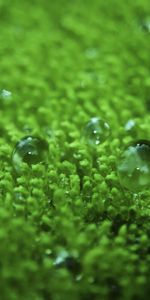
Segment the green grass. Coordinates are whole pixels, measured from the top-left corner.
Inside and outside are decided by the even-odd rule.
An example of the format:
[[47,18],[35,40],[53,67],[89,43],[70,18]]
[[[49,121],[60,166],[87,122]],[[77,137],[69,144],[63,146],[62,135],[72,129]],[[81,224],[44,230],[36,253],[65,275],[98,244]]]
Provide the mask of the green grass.
[[[0,0],[0,175],[0,300],[109,300],[113,299],[130,300],[147,300],[150,292],[150,190],[145,191],[141,197],[137,197],[122,188],[117,175],[116,167],[121,150],[131,141],[138,139],[149,139],[150,135],[150,30],[141,25],[149,21],[150,13],[149,0],[122,1],[82,0],[69,1],[65,0],[32,0],[20,1]],[[23,175],[16,177],[11,161],[11,155],[17,141],[30,134],[44,138],[49,143],[48,166],[39,164],[24,169]],[[103,117],[111,126],[111,137],[92,153],[83,140],[83,131],[85,124],[90,118],[96,116]],[[66,252],[74,261],[72,269],[67,263],[57,265],[57,260]],[[125,124],[131,119],[135,121],[135,126],[129,131],[125,131]],[[3,90],[11,91],[11,97],[3,97]]]

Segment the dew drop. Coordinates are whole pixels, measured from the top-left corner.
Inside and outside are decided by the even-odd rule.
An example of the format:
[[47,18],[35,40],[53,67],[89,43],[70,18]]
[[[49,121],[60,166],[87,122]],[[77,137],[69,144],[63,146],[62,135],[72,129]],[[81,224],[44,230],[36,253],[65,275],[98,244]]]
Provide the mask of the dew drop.
[[56,259],[54,263],[55,266],[59,268],[64,268],[62,267],[66,268],[72,273],[76,275],[79,273],[81,267],[79,262],[77,258],[65,251],[64,251],[60,252],[60,253]]
[[109,137],[110,133],[110,128],[107,122],[102,119],[98,117],[93,117],[86,125],[84,131],[84,136],[86,141],[89,145],[94,146],[98,145],[102,143]]
[[150,18],[146,18],[143,22],[142,20],[141,26],[140,26],[142,31],[149,34],[150,32]]
[[3,101],[7,101],[7,102],[11,101],[12,97],[12,93],[10,91],[3,89],[0,93],[0,97],[2,100]]
[[123,153],[117,167],[118,174],[121,184],[127,189],[135,193],[143,192],[144,190],[150,186],[150,141],[144,140],[140,140],[135,142],[128,146],[128,147]]
[[134,120],[129,120],[125,125],[125,129],[126,131],[130,131],[134,128],[136,124]]
[[22,173],[23,162],[30,166],[33,164],[41,163],[42,162],[46,161],[48,149],[48,145],[46,141],[38,137],[31,136],[27,136],[23,138],[16,144],[16,145],[13,151],[12,156],[12,160],[13,166],[16,172],[18,173]]

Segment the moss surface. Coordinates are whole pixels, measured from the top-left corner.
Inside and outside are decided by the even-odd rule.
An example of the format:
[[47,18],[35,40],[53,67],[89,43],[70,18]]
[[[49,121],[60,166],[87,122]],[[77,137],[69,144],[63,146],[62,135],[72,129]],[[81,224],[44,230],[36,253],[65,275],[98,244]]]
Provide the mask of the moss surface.
[[[149,139],[150,135],[150,8],[149,0],[124,1],[114,0],[110,1],[92,0],[83,1],[47,0],[32,0],[20,1],[0,0],[0,194],[0,300],[99,300],[114,299],[131,300],[148,299],[150,291],[150,192],[146,191],[139,197],[123,189],[119,182],[116,170],[116,165],[122,149],[131,141],[137,139]],[[17,141],[30,134],[44,138],[49,144],[48,165],[39,164],[29,167],[25,165],[22,175],[16,176],[11,161],[11,154]],[[111,126],[111,137],[93,151],[83,142],[83,134],[85,123],[94,116],[104,118]],[[129,120],[133,121],[126,125]]]

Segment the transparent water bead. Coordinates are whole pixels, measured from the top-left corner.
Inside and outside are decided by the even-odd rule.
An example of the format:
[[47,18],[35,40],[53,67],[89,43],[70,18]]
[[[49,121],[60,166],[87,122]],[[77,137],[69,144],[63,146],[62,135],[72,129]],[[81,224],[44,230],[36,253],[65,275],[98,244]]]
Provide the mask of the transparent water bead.
[[143,22],[142,20],[141,27],[142,31],[149,34],[150,32],[150,18],[145,19]]
[[12,156],[12,161],[14,168],[17,173],[21,173],[22,171],[22,167],[23,163],[25,163],[29,165],[36,164],[42,162],[43,162],[46,160],[48,149],[48,145],[46,141],[41,138],[32,136],[27,136],[23,138],[16,144],[16,145],[13,151]]
[[150,186],[150,141],[144,140],[139,140],[128,146],[128,148],[123,152],[121,160],[120,160],[117,168],[118,170],[118,174],[122,185],[129,190],[135,193],[138,192],[142,192]]
[[110,128],[107,122],[102,119],[98,117],[94,117],[86,124],[85,128],[84,133],[86,140],[87,143],[94,146],[94,145],[98,145],[102,143],[109,137],[110,133]]
[[133,120],[129,120],[125,125],[125,130],[127,131],[131,131],[136,125],[135,121]]
[[6,102],[4,101],[10,101],[12,98],[12,93],[10,91],[3,89],[0,93],[0,99],[1,97],[2,101]]
[[76,275],[77,274],[80,272],[80,267],[81,269],[80,263],[77,258],[71,255],[67,252],[66,251],[62,251],[56,259],[54,263],[55,266],[61,268],[66,268],[71,272]]

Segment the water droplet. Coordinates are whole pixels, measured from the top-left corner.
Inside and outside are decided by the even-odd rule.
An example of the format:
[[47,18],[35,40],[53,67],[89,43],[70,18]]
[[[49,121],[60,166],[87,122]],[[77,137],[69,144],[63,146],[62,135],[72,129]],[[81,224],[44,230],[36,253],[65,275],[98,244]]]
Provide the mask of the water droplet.
[[110,133],[110,128],[107,122],[102,119],[98,117],[94,117],[86,124],[84,132],[84,135],[86,139],[86,142],[92,146],[101,144],[102,143],[109,137]]
[[79,262],[77,258],[71,255],[67,252],[66,251],[62,251],[56,259],[54,263],[54,265],[60,268],[62,267],[66,268],[71,272],[76,275],[80,272],[81,267]]
[[134,128],[136,124],[134,120],[129,120],[125,125],[125,129],[126,131],[130,131]]
[[44,162],[46,159],[46,155],[48,151],[48,145],[46,141],[38,137],[31,136],[27,136],[23,138],[22,138],[16,145],[13,151],[12,157],[12,161],[14,168],[17,173],[21,173],[22,171],[22,167],[23,163],[25,163],[29,165],[36,164],[42,162]]
[[21,203],[19,202],[23,202],[24,199],[22,194],[18,192],[17,191],[14,195],[15,197],[15,201]]
[[76,276],[76,281],[79,282],[82,280],[83,276],[84,275],[80,274]]
[[142,22],[140,27],[142,28],[140,29],[146,33],[150,33],[150,18],[145,19],[143,22]]
[[0,94],[0,98],[4,101],[10,101],[12,98],[12,93],[10,91],[3,89]]
[[150,141],[144,140],[140,140],[136,142],[135,142],[128,146],[128,148],[123,152],[121,160],[120,160],[117,168],[120,181],[123,186],[129,190],[133,192],[141,192],[150,185]]

